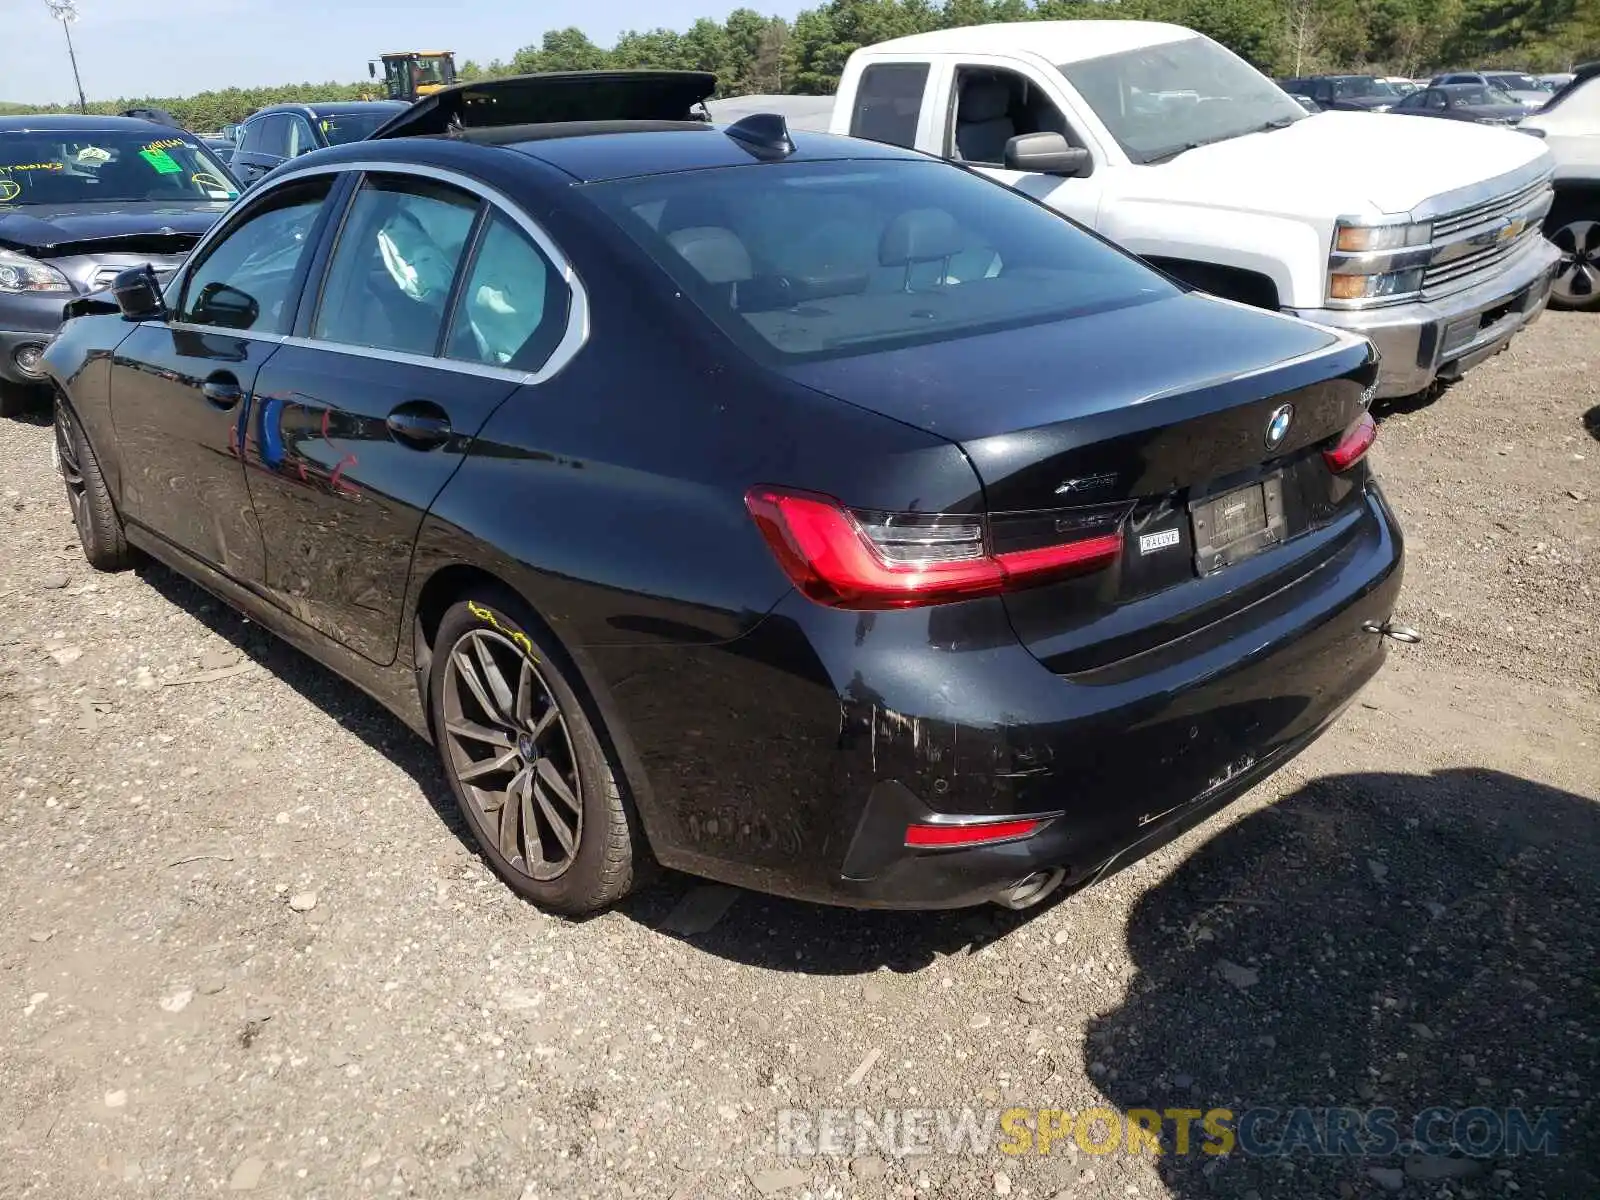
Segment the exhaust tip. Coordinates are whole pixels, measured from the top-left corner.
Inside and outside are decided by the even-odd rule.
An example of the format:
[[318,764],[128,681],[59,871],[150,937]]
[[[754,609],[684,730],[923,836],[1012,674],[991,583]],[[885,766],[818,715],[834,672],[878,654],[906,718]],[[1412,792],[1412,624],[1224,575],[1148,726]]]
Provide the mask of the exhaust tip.
[[1390,617],[1382,622],[1368,621],[1363,624],[1363,631],[1379,635],[1404,644],[1417,644],[1423,639],[1419,631]]
[[995,904],[1011,910],[1021,910],[1037,905],[1056,890],[1066,877],[1065,868],[1036,871],[992,897]]

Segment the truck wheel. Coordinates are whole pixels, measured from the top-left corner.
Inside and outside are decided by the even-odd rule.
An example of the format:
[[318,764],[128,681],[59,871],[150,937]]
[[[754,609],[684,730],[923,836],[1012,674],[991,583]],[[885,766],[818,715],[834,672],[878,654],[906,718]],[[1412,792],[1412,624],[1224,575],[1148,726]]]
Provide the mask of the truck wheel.
[[1562,258],[1553,281],[1550,305],[1561,310],[1600,311],[1600,198],[1559,202],[1546,220],[1545,233],[1561,252]]

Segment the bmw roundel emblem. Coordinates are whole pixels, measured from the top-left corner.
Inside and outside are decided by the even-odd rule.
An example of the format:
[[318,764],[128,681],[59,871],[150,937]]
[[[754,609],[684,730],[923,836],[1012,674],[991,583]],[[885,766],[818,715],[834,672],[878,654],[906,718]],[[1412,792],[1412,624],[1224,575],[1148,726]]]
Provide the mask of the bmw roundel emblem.
[[1294,414],[1293,406],[1285,403],[1274,411],[1266,427],[1264,439],[1268,449],[1275,449],[1283,443],[1292,425]]

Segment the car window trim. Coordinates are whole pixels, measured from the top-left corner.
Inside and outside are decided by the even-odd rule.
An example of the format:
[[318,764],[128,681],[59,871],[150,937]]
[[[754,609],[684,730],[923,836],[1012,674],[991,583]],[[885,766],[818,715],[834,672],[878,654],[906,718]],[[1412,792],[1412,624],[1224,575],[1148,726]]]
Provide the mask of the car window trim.
[[481,201],[473,224],[464,243],[463,252],[446,303],[444,318],[435,347],[435,358],[447,359],[457,323],[461,316],[462,298],[472,273],[476,268],[477,257],[492,218],[493,206]]
[[[517,383],[523,386],[536,385],[554,377],[570,363],[585,346],[590,335],[590,314],[587,290],[569,259],[537,222],[525,215],[512,199],[499,189],[458,172],[428,165],[363,159],[344,163],[311,165],[287,169],[251,193],[249,203],[252,208],[286,185],[316,176],[365,175],[371,173],[413,175],[462,188],[504,214],[537,245],[568,289],[567,325],[560,341],[545,362],[535,371],[524,371],[442,357],[432,357],[352,346],[299,335],[271,335],[227,330],[228,336],[400,362]],[[237,221],[231,218],[217,224],[202,237],[181,272],[169,286],[185,289],[191,272],[210,251],[212,244],[246,217],[242,213]],[[218,328],[173,321],[169,327],[205,333],[218,333]],[[317,290],[320,296],[332,250],[318,262]],[[353,194],[348,192],[341,206],[341,224]],[[309,277],[302,283],[301,305],[312,281]]]

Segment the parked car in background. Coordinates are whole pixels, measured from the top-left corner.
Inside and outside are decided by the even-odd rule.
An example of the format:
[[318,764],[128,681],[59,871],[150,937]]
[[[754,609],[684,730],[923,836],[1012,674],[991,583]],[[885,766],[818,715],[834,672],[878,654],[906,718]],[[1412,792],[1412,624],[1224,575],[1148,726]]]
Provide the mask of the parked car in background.
[[258,110],[240,126],[239,141],[230,164],[246,187],[280,164],[322,148],[363,140],[408,106],[399,101],[350,101],[312,104],[280,104]]
[[100,289],[127,266],[149,263],[159,270],[172,270],[240,192],[230,171],[196,137],[179,128],[121,117],[25,116],[0,118],[0,415],[14,415],[43,396],[40,356],[62,321],[63,306],[73,298]]
[[1502,71],[1486,71],[1482,72],[1453,72],[1440,74],[1431,81],[1433,85],[1475,84],[1496,89],[1516,103],[1520,104],[1530,111],[1539,108],[1549,100],[1551,94],[1540,86],[1536,79],[1526,73]]
[[1540,111],[1524,120],[1518,130],[1542,138],[1555,163],[1555,202],[1544,229],[1562,255],[1554,281],[1551,303],[1561,308],[1600,311],[1600,61],[1581,66],[1568,84]]
[[201,140],[212,152],[219,161],[229,164],[236,149],[236,144],[225,137],[216,135],[202,135]]
[[1537,231],[1552,201],[1550,157],[1528,139],[1458,124],[1379,119],[1351,112],[1308,114],[1274,83],[1217,43],[1179,25],[1089,20],[992,25],[927,33],[863,48],[849,58],[835,103],[832,129],[956,159],[1081,221],[1180,279],[1218,295],[1368,335],[1384,353],[1377,395],[1404,396],[1458,376],[1500,348],[1543,311],[1557,254]]
[[1532,111],[1499,89],[1483,84],[1450,84],[1430,86],[1401,100],[1391,111],[1399,115],[1424,116],[1502,126],[1516,125]]
[[372,693],[437,746],[449,784],[488,861],[523,896],[562,912],[585,913],[621,898],[647,861],[799,899],[869,907],[1027,906],[1148,852],[1222,807],[1319,737],[1381,664],[1402,577],[1402,535],[1363,457],[1377,432],[1367,406],[1376,363],[1365,339],[1192,292],[1042,206],[929,155],[799,130],[758,114],[725,129],[687,117],[716,84],[709,74],[504,79],[437,93],[369,142],[320,151],[266,179],[191,257],[163,294],[138,270],[117,282],[119,311],[87,301],[46,356],[61,393],[55,429],[69,501],[90,563],[115,570],[138,548],[185,573]]
[[1383,77],[1382,82],[1386,83],[1400,98],[1410,95],[1419,90],[1422,85],[1408,78],[1395,76],[1397,77]]
[[1312,96],[1324,109],[1353,111],[1385,111],[1400,99],[1399,93],[1386,81],[1370,75],[1327,75],[1289,79],[1282,84],[1286,91]]
[[1290,96],[1308,113],[1317,113],[1325,111],[1320,104],[1309,96],[1290,92]]
[[1546,90],[1552,93],[1558,92],[1576,79],[1576,74],[1572,72],[1545,73],[1537,77]]

